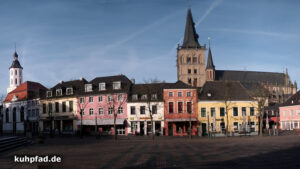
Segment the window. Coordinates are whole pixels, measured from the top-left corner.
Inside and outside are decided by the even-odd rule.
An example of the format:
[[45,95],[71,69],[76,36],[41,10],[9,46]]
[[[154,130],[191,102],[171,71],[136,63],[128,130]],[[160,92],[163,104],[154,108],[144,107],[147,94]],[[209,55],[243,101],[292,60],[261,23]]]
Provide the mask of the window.
[[114,111],[112,107],[109,107],[108,109],[108,113],[109,115],[113,114],[113,110]]
[[123,95],[122,94],[118,94],[118,100],[119,102],[123,101]]
[[210,112],[211,110],[211,117],[215,117],[216,113],[215,107],[211,107]]
[[93,108],[90,108],[89,111],[89,115],[93,115],[93,110],[94,112]]
[[20,114],[20,121],[23,122],[24,120],[24,107],[21,107]]
[[250,132],[255,132],[255,122],[250,122]]
[[286,111],[283,111],[283,116],[286,116]]
[[136,111],[135,106],[131,106],[130,108],[131,112],[131,115],[135,115],[136,113]]
[[138,99],[138,95],[137,94],[133,94],[132,96],[132,100],[137,100]]
[[15,70],[15,75],[17,75],[17,70]]
[[168,97],[173,97],[173,92],[168,92]]
[[66,112],[66,102],[62,102],[62,112]]
[[29,109],[27,113],[28,113],[28,116],[33,116],[33,112],[31,115],[31,110]]
[[141,100],[147,100],[147,96],[148,95],[144,94],[141,96]]
[[234,128],[234,130],[238,130],[238,127],[239,123],[238,122],[234,122],[233,124]]
[[113,101],[113,96],[109,95],[108,97],[108,101],[111,102]]
[[43,104],[43,114],[46,114],[46,104]]
[[254,107],[250,107],[250,116],[254,116],[255,114]]
[[[5,113],[6,119],[6,123],[9,123],[9,109],[7,107],[6,111],[6,115]],[[45,106],[46,108],[46,105]]]
[[220,117],[224,117],[225,115],[225,108],[224,107],[220,107]]
[[52,103],[48,103],[49,114],[50,113],[52,113]]
[[194,78],[193,85],[196,86],[197,86],[197,78]]
[[186,95],[187,97],[191,97],[192,96],[191,92],[187,92]]
[[187,102],[187,113],[191,114],[192,112],[192,102]]
[[152,114],[157,114],[157,105],[152,105]]
[[194,69],[194,74],[197,74],[197,69]]
[[103,115],[104,114],[103,109],[104,108],[99,108],[98,111],[99,115]]
[[145,106],[140,106],[140,114],[145,114]]
[[80,109],[80,115],[84,115],[84,109]]
[[103,97],[101,96],[98,97],[98,102],[102,102],[103,101]]
[[73,88],[67,88],[66,91],[66,95],[72,95],[73,93]]
[[113,89],[116,90],[121,89],[121,82],[119,81],[117,82],[113,82]]
[[187,57],[187,63],[190,63],[191,62],[191,58],[189,57]]
[[55,112],[58,113],[59,111],[59,102],[55,102]]
[[62,96],[62,89],[57,89],[56,92],[56,96]]
[[105,83],[99,83],[99,90],[102,91],[106,90],[106,86]]
[[193,57],[193,63],[197,63],[197,58],[195,57]]
[[293,110],[290,110],[290,116],[293,116]]
[[170,113],[174,113],[174,106],[173,102],[169,102],[168,105],[168,112]]
[[92,103],[93,101],[93,96],[90,96],[89,98],[89,102]]
[[206,117],[206,108],[201,108],[201,117]]
[[47,91],[47,97],[52,97],[52,91]]
[[300,113],[300,109],[297,109],[297,114],[299,117]]
[[191,78],[188,78],[188,84],[190,84],[191,86],[192,81],[191,83]]
[[83,96],[82,98],[81,96],[80,101],[81,104],[85,102]]
[[157,100],[157,94],[152,94],[151,96],[151,100]]
[[191,69],[188,69],[188,74],[191,74]]
[[85,84],[85,92],[92,92],[92,84]]
[[73,112],[73,101],[69,101],[69,112]]
[[182,92],[179,92],[177,93],[178,97],[182,97],[183,96]]
[[123,114],[123,107],[118,107],[118,114]]
[[179,113],[183,113],[183,102],[178,102],[178,110],[177,108],[178,112]]
[[246,107],[242,107],[242,116],[247,116],[246,109]]
[[238,108],[237,107],[233,107],[233,116],[238,116]]
[[39,109],[36,109],[36,116],[39,116]]

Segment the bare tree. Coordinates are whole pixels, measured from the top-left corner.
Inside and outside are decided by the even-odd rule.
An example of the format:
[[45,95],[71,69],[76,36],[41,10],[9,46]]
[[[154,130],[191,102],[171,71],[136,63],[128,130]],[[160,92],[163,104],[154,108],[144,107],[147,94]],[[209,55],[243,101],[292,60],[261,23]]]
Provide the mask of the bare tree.
[[226,137],[228,137],[229,131],[229,112],[233,107],[232,97],[231,99],[230,94],[231,83],[226,80],[223,80],[222,83],[222,89],[224,93],[223,94],[223,101],[224,107],[226,118]]
[[[80,138],[83,138],[83,114],[85,110],[85,109],[89,102],[87,101],[86,97],[79,97],[77,101],[78,102],[80,103],[76,105],[79,105],[79,109],[78,111],[80,115],[80,121],[81,119],[80,126]],[[81,100],[82,98],[83,99],[82,101],[84,102],[81,102]]]

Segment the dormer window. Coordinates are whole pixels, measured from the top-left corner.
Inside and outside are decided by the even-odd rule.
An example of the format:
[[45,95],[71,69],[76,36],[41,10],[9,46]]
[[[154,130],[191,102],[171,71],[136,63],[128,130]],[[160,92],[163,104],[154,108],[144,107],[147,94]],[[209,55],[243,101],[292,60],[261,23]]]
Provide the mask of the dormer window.
[[92,92],[92,84],[85,84],[85,92]]
[[137,94],[133,94],[132,96],[132,100],[138,100],[138,95]]
[[157,94],[152,94],[151,96],[151,100],[157,100]]
[[142,100],[147,100],[147,95],[145,94],[144,93],[141,97]]
[[72,95],[73,93],[73,88],[67,88],[66,91],[66,95]]
[[121,89],[121,82],[119,81],[115,82],[113,82],[113,89],[116,90]]
[[56,92],[56,96],[62,96],[62,89],[57,89]]
[[99,83],[99,90],[102,91],[106,90],[106,86],[105,83]]
[[47,91],[47,97],[52,97],[52,91]]

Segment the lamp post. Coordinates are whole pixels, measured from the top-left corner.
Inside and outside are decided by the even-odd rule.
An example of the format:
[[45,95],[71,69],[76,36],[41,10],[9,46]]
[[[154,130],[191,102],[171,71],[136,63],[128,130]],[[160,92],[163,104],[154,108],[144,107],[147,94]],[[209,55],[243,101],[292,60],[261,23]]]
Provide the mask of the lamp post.
[[83,132],[82,134],[83,128],[82,130],[83,126],[83,112],[80,110],[81,123],[80,128],[80,138],[83,138]]

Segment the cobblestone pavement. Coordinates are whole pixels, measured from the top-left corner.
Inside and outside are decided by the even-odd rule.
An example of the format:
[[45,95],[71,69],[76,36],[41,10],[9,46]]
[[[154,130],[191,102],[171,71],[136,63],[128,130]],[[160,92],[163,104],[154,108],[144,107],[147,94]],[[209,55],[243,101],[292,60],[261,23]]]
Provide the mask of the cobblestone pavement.
[[[183,168],[235,168],[239,169],[246,168],[277,168],[281,169],[288,168],[300,168],[300,136],[281,136],[277,137],[247,137],[225,138],[216,138],[212,139],[204,138],[194,138],[191,140],[181,137],[159,137],[153,142],[150,138],[144,137],[123,137],[116,141],[111,138],[99,139],[92,137],[86,137],[82,139],[76,137],[68,138],[47,138],[44,144],[34,144],[16,150],[10,151],[0,155],[0,168],[28,168],[32,169],[37,168],[77,168],[81,169],[94,168],[174,168],[178,169]],[[50,164],[46,164],[36,163],[31,165],[27,164],[17,164],[12,161],[15,154],[25,155],[46,155],[53,154],[62,156],[62,163]]]

